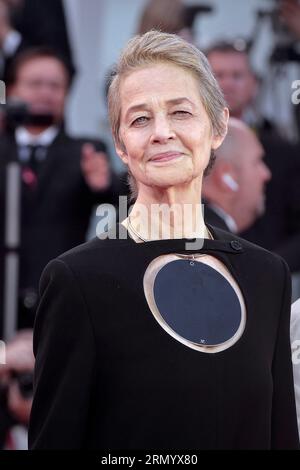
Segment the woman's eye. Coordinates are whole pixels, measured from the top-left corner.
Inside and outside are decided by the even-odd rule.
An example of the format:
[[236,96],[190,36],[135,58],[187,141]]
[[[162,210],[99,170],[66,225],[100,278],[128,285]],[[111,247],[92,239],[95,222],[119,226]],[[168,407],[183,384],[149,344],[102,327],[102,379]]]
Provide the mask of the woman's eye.
[[132,122],[132,125],[137,126],[145,124],[147,122],[149,118],[145,116],[141,116],[137,118]]
[[181,110],[177,110],[176,112],[175,110],[173,114],[176,116],[181,117],[189,116],[192,113],[187,112],[189,111]]

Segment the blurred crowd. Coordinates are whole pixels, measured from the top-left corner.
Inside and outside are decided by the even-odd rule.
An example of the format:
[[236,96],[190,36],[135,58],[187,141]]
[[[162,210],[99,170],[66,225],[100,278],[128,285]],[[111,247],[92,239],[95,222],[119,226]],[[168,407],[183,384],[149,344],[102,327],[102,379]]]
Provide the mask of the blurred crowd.
[[[26,434],[31,404],[34,360],[32,352],[32,331],[38,300],[38,283],[42,270],[51,259],[85,241],[93,208],[103,202],[117,206],[119,195],[128,195],[127,175],[114,172],[107,145],[101,139],[95,140],[83,136],[75,138],[67,133],[64,122],[66,100],[76,74],[62,0],[0,0],[0,77],[6,83],[7,103],[1,110],[0,123],[0,337],[7,341],[6,364],[0,366],[0,448],[23,448],[22,431]],[[219,40],[204,51],[224,94],[232,117],[226,139],[216,154],[216,161],[205,180],[203,191],[204,213],[206,222],[235,233],[282,256],[288,264],[292,273],[300,272],[300,143],[288,141],[276,124],[257,111],[257,103],[261,82],[253,68],[247,47],[236,41]],[[152,0],[147,2],[135,32],[142,33],[154,28],[180,35],[193,43],[193,22],[199,9],[187,6],[178,0]],[[295,42],[300,41],[300,6],[297,0],[286,0],[278,4],[278,17]]]

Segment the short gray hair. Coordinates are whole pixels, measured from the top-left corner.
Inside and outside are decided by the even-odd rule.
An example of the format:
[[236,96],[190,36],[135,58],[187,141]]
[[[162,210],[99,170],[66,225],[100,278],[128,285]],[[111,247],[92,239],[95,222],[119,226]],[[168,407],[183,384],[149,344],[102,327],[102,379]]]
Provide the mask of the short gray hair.
[[221,90],[212,72],[208,61],[204,54],[196,47],[175,34],[169,34],[153,30],[141,35],[137,35],[130,40],[122,52],[111,76],[108,91],[108,102],[109,118],[112,131],[115,142],[122,147],[123,145],[119,134],[121,109],[120,98],[120,85],[122,80],[131,73],[136,70],[151,65],[161,63],[169,63],[180,67],[193,74],[199,84],[199,90],[203,105],[208,115],[215,135],[224,136],[226,133],[226,124],[223,113],[226,103]]

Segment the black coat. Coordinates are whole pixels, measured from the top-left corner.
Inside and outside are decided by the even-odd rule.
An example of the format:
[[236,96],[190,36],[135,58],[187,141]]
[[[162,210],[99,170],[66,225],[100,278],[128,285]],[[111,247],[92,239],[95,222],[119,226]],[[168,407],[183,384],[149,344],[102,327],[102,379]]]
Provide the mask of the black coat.
[[221,230],[210,227],[215,239],[205,241],[202,252],[214,255],[224,263],[238,283],[245,299],[247,314],[245,332],[235,345],[226,350],[211,355],[196,351],[180,343],[165,332],[152,316],[143,292],[143,278],[146,268],[153,259],[167,253],[187,253],[186,240],[163,240],[136,244],[133,240],[94,240],[67,253],[50,263],[44,272],[41,281],[41,302],[38,310],[34,335],[34,351],[36,358],[35,389],[29,433],[29,445],[31,449],[253,449],[297,448],[299,443],[295,407],[289,332],[290,300],[290,278],[287,266],[281,258]]

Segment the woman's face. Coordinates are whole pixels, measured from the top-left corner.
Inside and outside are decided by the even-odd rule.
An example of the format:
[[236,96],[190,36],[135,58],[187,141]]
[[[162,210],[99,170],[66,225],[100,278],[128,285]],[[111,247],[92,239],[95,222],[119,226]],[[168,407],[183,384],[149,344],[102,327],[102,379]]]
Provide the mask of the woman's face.
[[117,153],[128,166],[137,181],[140,192],[144,186],[162,188],[167,188],[188,183],[197,178],[201,179],[204,171],[209,161],[211,150],[216,148],[221,144],[222,138],[213,136],[211,123],[202,103],[196,79],[192,74],[175,65],[161,63],[134,71],[121,82],[120,91],[121,106],[120,135],[123,146],[117,146]]

